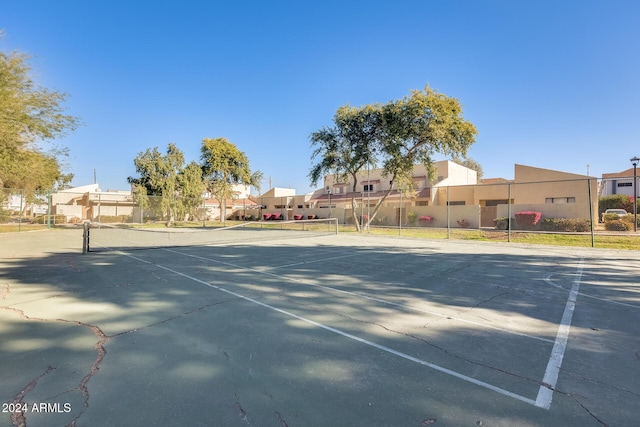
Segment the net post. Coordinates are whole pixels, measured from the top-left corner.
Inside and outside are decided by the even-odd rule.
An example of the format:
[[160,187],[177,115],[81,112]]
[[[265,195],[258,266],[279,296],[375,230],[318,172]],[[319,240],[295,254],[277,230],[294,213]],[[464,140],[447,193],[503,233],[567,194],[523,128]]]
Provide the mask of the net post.
[[90,250],[89,245],[89,235],[90,233],[89,224],[88,220],[83,223],[83,254],[87,254]]

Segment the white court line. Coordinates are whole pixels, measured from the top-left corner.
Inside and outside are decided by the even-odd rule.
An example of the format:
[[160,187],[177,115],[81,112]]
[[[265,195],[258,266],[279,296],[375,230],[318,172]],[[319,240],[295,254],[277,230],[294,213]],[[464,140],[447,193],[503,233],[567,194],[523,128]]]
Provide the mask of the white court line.
[[[604,302],[612,304],[625,306],[633,308],[640,308],[640,305],[637,305],[616,301],[591,295],[580,292],[577,294],[584,297],[598,300]],[[544,277],[544,281],[548,284],[559,289],[566,291],[566,289],[561,286],[554,283],[552,277],[558,274],[556,273],[549,273]]]
[[346,254],[348,255],[337,256],[326,258],[311,260],[307,260],[300,262],[293,263],[275,266],[271,268],[284,268],[308,264],[328,261],[338,259],[359,256],[356,254]]
[[489,324],[472,321],[449,315],[432,311],[417,308],[360,293],[348,291],[338,288],[314,283],[277,274],[259,269],[243,266],[228,262],[186,253],[166,248],[164,250],[170,252],[206,261],[214,262],[224,265],[270,276],[280,279],[308,286],[316,287],[351,296],[381,303],[387,305],[402,308],[408,310],[436,316],[484,328],[496,330],[510,334],[549,343],[552,343],[556,341],[547,338],[528,334],[494,326]]
[[537,403],[533,400],[519,395],[504,389],[462,374],[434,364],[382,345],[323,324],[251,298],[215,285],[156,263],[137,257],[122,251],[117,251],[126,256],[136,260],[156,267],[228,294],[296,319],[350,339],[411,361],[430,368],[445,374],[452,376],[496,392],[503,395],[533,405]]
[[556,338],[546,370],[535,403],[536,406],[546,409],[550,409],[553,396],[553,391],[556,386],[560,369],[562,364],[568,340],[571,324],[582,276],[583,270],[584,258],[581,258],[578,267],[573,283],[557,333]]

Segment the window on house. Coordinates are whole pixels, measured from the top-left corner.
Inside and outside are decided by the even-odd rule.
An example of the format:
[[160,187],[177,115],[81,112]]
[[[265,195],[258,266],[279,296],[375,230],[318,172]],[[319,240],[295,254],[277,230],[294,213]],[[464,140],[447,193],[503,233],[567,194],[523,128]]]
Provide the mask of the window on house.
[[416,201],[416,206],[428,206],[429,201]]
[[486,200],[484,206],[489,207],[493,207],[497,206],[501,204],[508,204],[508,200],[506,199],[502,199],[498,200]]
[[575,197],[556,197],[554,198],[545,198],[545,203],[575,203]]
[[633,182],[619,182],[618,184],[617,182],[617,187],[632,187]]
[[466,205],[465,201],[451,201],[447,203],[450,206]]
[[374,191],[373,186],[372,184],[365,184],[364,186],[364,190],[362,191],[367,192],[372,192]]

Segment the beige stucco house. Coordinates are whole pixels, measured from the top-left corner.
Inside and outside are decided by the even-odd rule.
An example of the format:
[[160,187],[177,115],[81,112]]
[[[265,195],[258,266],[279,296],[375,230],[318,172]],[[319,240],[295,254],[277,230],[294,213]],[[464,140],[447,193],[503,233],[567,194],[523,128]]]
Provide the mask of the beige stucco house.
[[[378,222],[387,225],[409,222],[410,217],[430,216],[434,219],[433,226],[454,226],[465,221],[471,227],[492,227],[496,218],[514,216],[516,212],[532,210],[542,212],[544,217],[583,218],[597,218],[597,180],[593,177],[516,164],[513,181],[500,178],[477,181],[477,175],[475,171],[450,161],[434,162],[435,177],[430,180],[423,165],[416,165],[412,179],[413,189],[393,188],[381,206]],[[337,216],[348,222],[351,215],[352,197],[356,198],[356,209],[360,209],[359,215],[364,216],[373,209],[392,185],[379,169],[363,172],[354,192],[352,182],[337,182],[333,176],[326,176],[324,187],[313,194],[308,204],[323,217],[327,217],[331,209],[331,216]]]
[[131,216],[134,212],[134,204],[131,192],[130,190],[112,190],[102,191],[99,187],[98,183],[62,190],[52,194],[51,199],[52,213],[56,215],[63,215],[67,217],[67,221],[80,220],[99,220],[99,216],[110,216],[114,217],[123,216]]

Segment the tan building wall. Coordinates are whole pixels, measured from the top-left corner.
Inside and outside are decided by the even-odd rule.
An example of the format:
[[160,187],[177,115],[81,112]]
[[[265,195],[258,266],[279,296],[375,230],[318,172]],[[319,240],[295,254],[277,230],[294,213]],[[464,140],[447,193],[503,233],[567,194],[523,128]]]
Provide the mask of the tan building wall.
[[[398,188],[398,186],[405,187],[401,184],[393,183],[392,191],[383,203],[382,207],[390,207],[397,206],[400,202],[400,198],[409,205],[424,206],[433,205],[436,197],[436,188],[452,185],[468,185],[477,183],[477,172],[450,161],[438,161],[433,163],[434,178],[430,179],[427,171],[424,165],[416,165],[412,177],[412,192],[407,188]],[[352,197],[355,197],[356,206],[365,205],[375,206],[389,189],[391,185],[389,177],[385,176],[382,169],[373,169],[369,171],[364,170],[359,173],[355,192],[353,192],[353,182],[340,182],[332,175],[325,176],[323,188],[314,193],[310,200],[311,206],[329,208],[329,192],[331,195],[331,207],[352,209]]]
[[[454,228],[458,220],[466,218],[472,225],[492,226],[495,218],[507,216],[510,203],[512,216],[517,212],[528,210],[542,211],[544,218],[562,217],[567,218],[597,219],[597,180],[592,177],[521,165],[515,165],[514,181],[500,180],[490,180],[488,184],[464,185],[470,180],[475,180],[475,174],[465,174],[466,168],[451,162],[438,162],[438,177],[428,189],[416,189],[412,195],[395,191],[386,199],[379,214],[390,225],[396,224],[401,203],[404,209],[401,213],[403,224],[408,222],[408,212],[435,217],[432,226],[446,226],[446,220]],[[351,195],[332,191],[331,205],[333,209],[346,209],[350,212],[345,217],[345,222],[349,222],[351,207]],[[377,174],[373,174],[361,185],[379,185],[373,190],[388,189],[388,184]],[[320,195],[315,198],[316,207],[328,207],[329,200],[326,188],[319,191]],[[362,206],[366,212],[368,193],[357,193],[356,198],[356,209]],[[369,201],[372,209],[382,193],[378,190]],[[451,204],[448,216],[434,208],[445,208]],[[394,215],[384,214],[382,209],[398,210]],[[415,176],[419,176],[421,171],[417,166]],[[459,211],[464,207],[470,207],[470,211]],[[332,183],[331,177],[327,177],[327,182]],[[414,197],[421,192],[423,197]],[[335,210],[332,216],[338,215]]]

